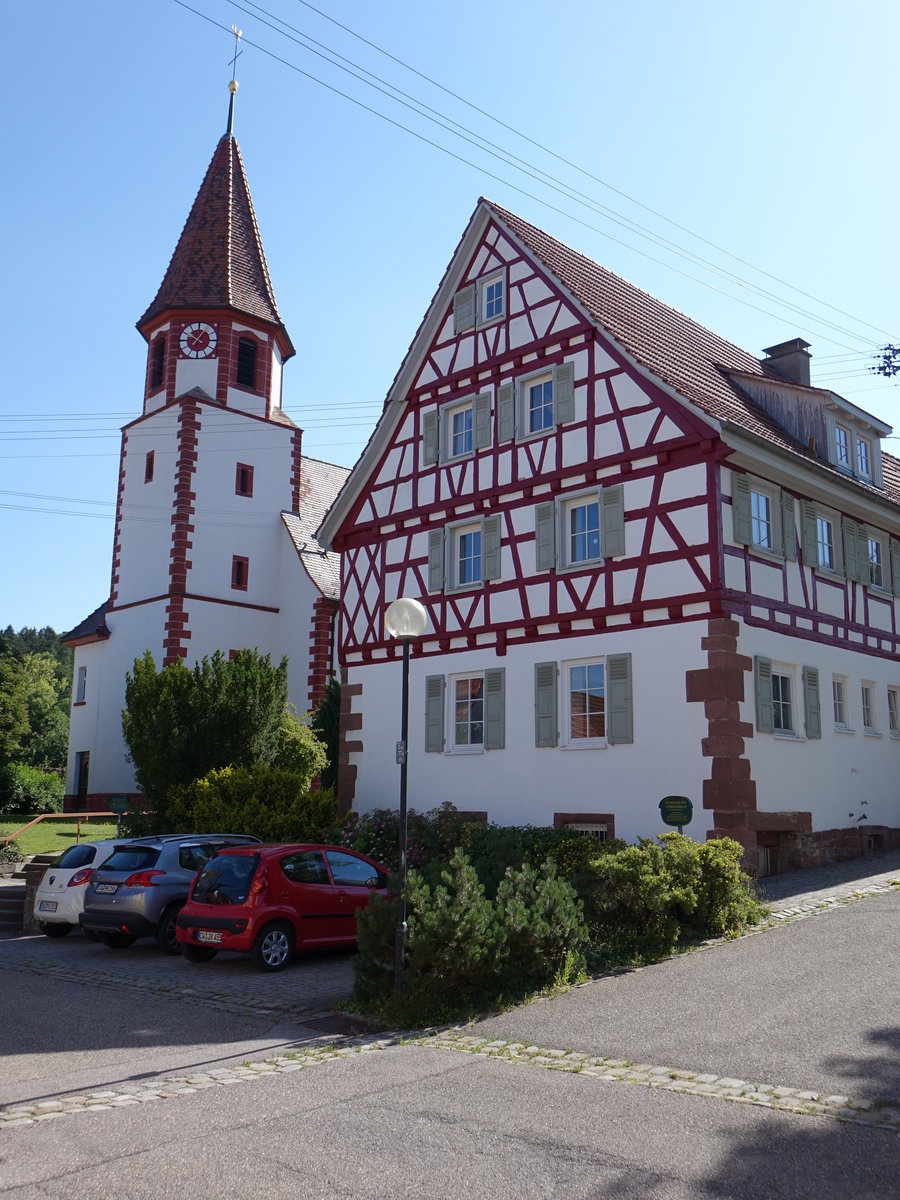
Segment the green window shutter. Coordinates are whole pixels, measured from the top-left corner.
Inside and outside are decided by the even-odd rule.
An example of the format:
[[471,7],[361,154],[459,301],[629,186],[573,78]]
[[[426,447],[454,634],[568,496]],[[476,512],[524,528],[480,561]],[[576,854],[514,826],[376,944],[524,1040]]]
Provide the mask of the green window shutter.
[[484,750],[505,749],[505,668],[484,670],[485,711]]
[[444,585],[444,534],[443,529],[429,531],[428,538],[428,592],[438,592],[442,590]]
[[842,520],[843,532],[844,567],[848,579],[860,581],[868,573],[862,569],[867,566],[867,553],[865,557],[860,556],[860,527],[856,521],[845,516]]
[[752,539],[750,483],[747,476],[732,471],[732,511],[733,533],[735,541],[741,544],[751,545]]
[[476,289],[474,283],[462,289],[455,294],[453,307],[454,323],[454,334],[458,334],[475,326],[476,316]]
[[784,557],[789,560],[797,560],[797,544],[795,524],[795,511],[794,498],[786,493],[782,493],[781,503],[782,511],[783,539],[783,549]]
[[498,393],[498,442],[512,441],[515,435],[515,391],[513,382],[509,381],[499,386]]
[[802,518],[802,540],[803,560],[805,565],[814,568],[818,565],[817,534],[817,515],[815,506],[810,500],[802,500],[801,504]]
[[774,725],[772,691],[772,676],[771,661],[755,655],[754,660],[754,671],[757,729],[761,732],[774,732]]
[[566,362],[554,366],[553,375],[554,416],[557,424],[570,422],[574,420],[574,363]]
[[499,579],[501,574],[501,516],[493,516],[484,519],[482,523],[482,577],[486,580]]
[[429,753],[442,753],[444,746],[444,677],[440,675],[426,677],[426,712],[425,717],[426,739],[425,751]]
[[633,743],[633,707],[631,653],[607,657],[607,740],[609,744]]
[[435,409],[424,414],[422,427],[423,445],[423,464],[428,465],[438,463],[438,414]]
[[821,718],[819,680],[819,674],[818,669],[804,666],[803,671],[806,735],[808,739],[821,739]]
[[554,502],[537,505],[535,511],[536,535],[536,570],[550,570],[556,565],[556,510]]
[[895,594],[900,594],[900,544],[891,538],[889,553],[890,562],[891,582],[892,589]]
[[603,488],[600,493],[600,501],[602,517],[602,556],[606,558],[625,555],[625,534],[624,489],[623,485]]
[[540,747],[555,747],[558,743],[557,699],[557,678],[558,668],[555,662],[535,664],[535,746]]
[[473,445],[475,449],[483,449],[491,446],[491,395],[488,391],[477,396],[473,403]]

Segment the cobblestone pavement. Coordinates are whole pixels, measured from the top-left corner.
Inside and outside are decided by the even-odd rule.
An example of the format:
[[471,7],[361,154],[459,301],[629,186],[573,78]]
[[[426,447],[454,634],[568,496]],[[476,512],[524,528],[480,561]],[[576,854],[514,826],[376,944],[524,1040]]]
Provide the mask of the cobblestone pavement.
[[[218,1069],[161,1075],[101,1090],[86,1091],[0,1109],[0,1133],[63,1117],[178,1098],[215,1088],[257,1081],[361,1053],[384,1052],[399,1044],[484,1055],[513,1066],[575,1072],[596,1080],[598,1084],[640,1086],[858,1124],[889,1132],[900,1132],[900,1108],[876,1096],[854,1097],[679,1069],[668,1065],[644,1063],[469,1035],[460,1026],[408,1035],[350,1034],[350,1024],[332,1012],[353,990],[352,956],[345,953],[308,956],[275,976],[259,974],[245,957],[222,955],[213,963],[201,965],[161,955],[150,943],[117,952],[75,936],[63,940],[20,936],[0,938],[0,968],[8,980],[11,972],[32,972],[67,980],[190,1002],[240,1014],[286,1016],[310,1027],[309,1044],[277,1057]],[[807,918],[839,904],[856,903],[900,885],[900,852],[866,858],[869,874],[861,874],[859,861],[765,880],[773,921]]]

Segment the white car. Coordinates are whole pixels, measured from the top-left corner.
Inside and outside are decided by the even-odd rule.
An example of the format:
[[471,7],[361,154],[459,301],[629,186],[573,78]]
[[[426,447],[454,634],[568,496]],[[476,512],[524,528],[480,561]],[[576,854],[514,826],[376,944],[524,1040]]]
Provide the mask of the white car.
[[95,870],[110,857],[119,839],[92,842],[84,841],[67,848],[56,864],[47,868],[37,890],[35,898],[34,915],[42,932],[49,937],[62,937],[79,927],[79,917],[83,910],[86,892]]

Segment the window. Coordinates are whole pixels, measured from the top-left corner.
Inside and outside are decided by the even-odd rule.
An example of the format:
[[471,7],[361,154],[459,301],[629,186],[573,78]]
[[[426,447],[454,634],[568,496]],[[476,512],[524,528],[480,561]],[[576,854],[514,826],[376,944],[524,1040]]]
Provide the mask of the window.
[[761,548],[773,549],[771,502],[767,494],[751,488],[751,534],[753,543]]
[[887,691],[889,724],[889,730],[892,737],[900,736],[900,707],[898,707],[898,695],[900,695],[897,688],[888,687]]
[[603,660],[568,665],[568,744],[598,743],[606,739],[606,726],[604,668]]
[[482,746],[484,739],[484,718],[483,675],[467,677],[456,677],[453,682],[454,708],[452,746],[457,749]]
[[448,416],[448,421],[450,436],[450,457],[456,457],[471,453],[473,448],[472,438],[473,434],[472,409],[470,405],[453,411]]
[[155,459],[155,451],[149,451],[145,457],[145,463],[144,482],[148,483],[152,481],[154,477]]
[[235,491],[236,495],[247,497],[252,497],[253,493],[254,466],[237,462],[236,469],[236,476]]
[[486,277],[480,284],[480,323],[485,323],[499,319],[505,315],[505,291],[503,274]]
[[248,586],[249,566],[249,560],[247,557],[233,556],[232,567],[232,588],[235,590],[247,590]]
[[835,443],[836,461],[837,465],[846,468],[850,468],[849,445],[849,434],[847,429],[840,425],[835,425]]
[[422,460],[423,466],[450,461],[470,455],[475,451],[490,447],[492,440],[492,391],[487,391],[461,402],[455,402],[440,409],[434,408],[423,415],[421,430]]
[[582,833],[598,841],[605,842],[608,838],[608,827],[606,823],[586,822],[567,822],[565,827]]
[[834,723],[837,729],[848,729],[846,697],[846,683],[845,679],[834,677],[832,682]]
[[874,705],[874,685],[868,682],[862,682],[861,689],[862,721],[865,733],[872,733],[876,732]]
[[534,433],[549,429],[553,426],[553,384],[552,377],[531,381],[526,386],[525,392],[526,398],[526,428],[529,433]]
[[326,857],[334,885],[352,887],[383,886],[387,881],[379,877],[379,872],[369,863],[353,854],[335,850],[326,850]]
[[868,559],[868,582],[872,585],[879,588],[884,588],[884,560],[883,549],[880,539],[869,535],[867,539]]
[[78,668],[75,701],[76,705],[85,703],[86,695],[86,685],[87,669],[85,665]]
[[236,372],[236,383],[252,389],[256,388],[256,373],[257,345],[256,341],[250,338],[241,337],[238,342],[238,350]]
[[559,501],[539,504],[535,509],[535,566],[538,571],[554,568],[568,569],[600,562],[604,559],[625,555],[624,485],[615,485],[569,497]]
[[503,442],[517,437],[526,439],[544,434],[557,426],[574,420],[574,363],[563,362],[517,380],[501,384],[498,393],[498,441]]
[[787,674],[782,674],[772,671],[772,698],[774,730],[777,732],[794,733],[791,693],[791,677]]
[[599,496],[568,501],[564,507],[566,532],[566,546],[567,562],[571,564],[600,560],[600,509]]
[[856,440],[857,462],[857,471],[859,475],[867,479],[871,477],[870,464],[870,448],[868,440],[858,436]]
[[833,523],[829,518],[822,516],[817,516],[816,520],[817,540],[817,562],[819,566],[831,571],[835,570],[834,531]]
[[454,564],[453,581],[457,587],[481,582],[482,578],[481,551],[482,533],[480,524],[477,526],[454,529]]
[[281,859],[279,865],[282,872],[292,883],[307,885],[331,885],[327,869],[322,854],[317,851],[300,851]]
[[445,588],[452,590],[481,584],[485,581],[499,579],[501,575],[501,517],[494,516],[430,531],[428,537],[428,591],[438,592]]
[[[505,748],[505,668],[492,668],[482,672],[450,676],[446,681],[443,675],[425,677],[426,714],[426,753],[442,753],[446,745],[452,751],[468,753],[501,749]],[[446,714],[444,704],[445,694],[449,697]],[[448,720],[447,737],[444,726],[445,716]]]
[[164,380],[164,375],[166,344],[165,336],[159,336],[153,344],[151,363],[151,371],[150,386],[152,390],[162,387]]

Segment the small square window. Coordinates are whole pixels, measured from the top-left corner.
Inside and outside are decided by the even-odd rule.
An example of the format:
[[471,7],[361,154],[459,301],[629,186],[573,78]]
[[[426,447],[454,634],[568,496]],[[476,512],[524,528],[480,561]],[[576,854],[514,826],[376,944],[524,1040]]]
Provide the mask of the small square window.
[[247,497],[252,497],[253,493],[254,466],[237,462],[236,471],[236,480],[235,489],[236,495]]
[[145,457],[145,463],[144,482],[147,483],[153,481],[155,464],[155,451],[149,451]]
[[249,558],[240,556],[233,556],[232,565],[232,589],[246,591],[248,587],[249,569]]
[[453,682],[454,693],[453,742],[454,748],[482,748],[484,740],[484,680],[482,675],[455,678]]

